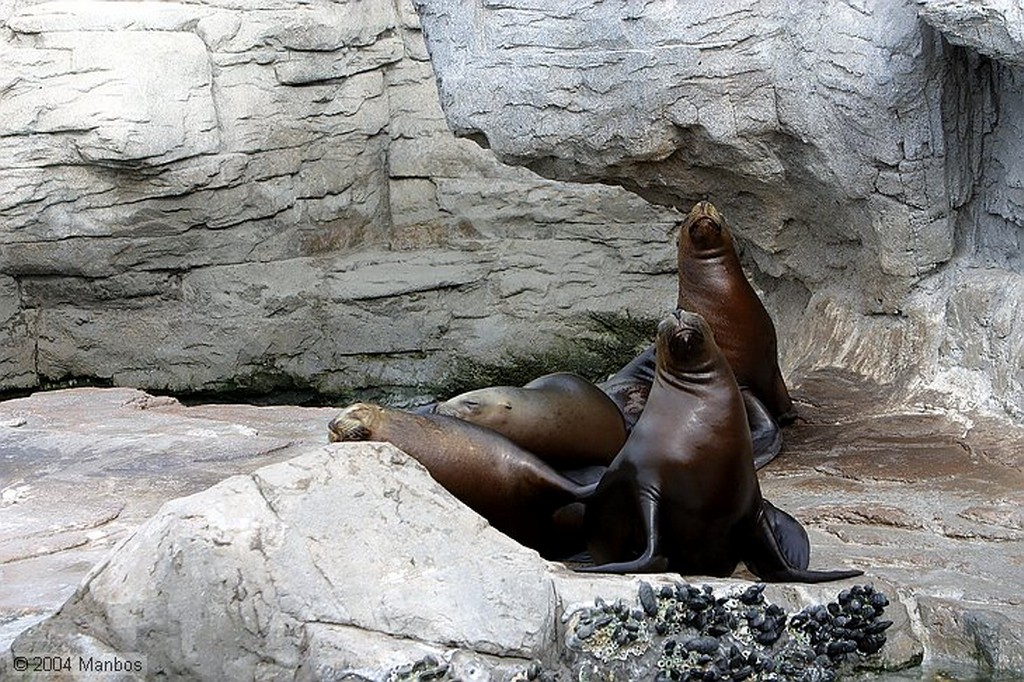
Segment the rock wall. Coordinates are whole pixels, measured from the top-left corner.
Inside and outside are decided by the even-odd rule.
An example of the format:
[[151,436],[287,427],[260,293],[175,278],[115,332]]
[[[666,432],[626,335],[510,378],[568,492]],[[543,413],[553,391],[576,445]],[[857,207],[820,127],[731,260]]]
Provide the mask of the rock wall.
[[416,15],[408,3],[388,0],[246,3],[224,0],[187,4],[168,2],[28,2],[0,1],[0,240],[0,389],[30,387],[71,377],[173,391],[313,389],[329,393],[369,386],[401,394],[443,380],[456,356],[495,358],[511,347],[542,347],[584,326],[588,312],[654,314],[672,301],[671,213],[615,188],[554,182],[502,164],[470,142],[456,140],[445,125]]
[[230,0],[197,3],[0,1],[0,151],[7,161],[0,171],[0,391],[74,378],[174,391],[374,390],[407,398],[450,379],[457,357],[496,362],[592,332],[591,314],[654,316],[673,300],[672,209],[707,196],[724,210],[739,236],[744,260],[780,326],[783,369],[796,380],[819,367],[844,367],[891,386],[900,400],[994,410],[1024,419],[1024,262],[1020,246],[1024,209],[1024,111],[1018,9],[1012,2],[903,1],[876,7],[825,0],[793,6],[766,0],[701,7],[580,2],[554,8],[532,1],[417,0],[431,51],[428,56],[417,13],[406,0],[261,4],[258,9]]
[[416,0],[439,84],[442,104],[452,130],[491,149],[500,158],[557,179],[599,181],[622,185],[657,203],[682,207],[707,196],[725,210],[741,237],[749,264],[785,331],[781,339],[784,367],[795,373],[830,365],[853,369],[898,388],[904,399],[993,409],[1024,418],[1024,258],[1021,253],[1024,125],[1019,7],[1010,1],[854,3],[825,0],[795,5],[768,0],[706,4],[501,1]]

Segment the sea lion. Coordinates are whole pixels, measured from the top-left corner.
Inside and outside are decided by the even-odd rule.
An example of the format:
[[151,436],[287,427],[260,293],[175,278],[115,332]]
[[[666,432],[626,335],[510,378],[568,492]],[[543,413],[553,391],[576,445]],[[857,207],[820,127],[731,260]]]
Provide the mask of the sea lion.
[[574,374],[562,372],[542,376],[520,387],[498,386],[469,391],[439,404],[435,413],[462,419],[495,431],[559,469],[572,469],[595,465],[608,465],[626,441],[626,427],[623,417],[615,403],[597,386]]
[[680,226],[677,242],[678,292],[677,307],[703,315],[713,332],[717,343],[728,360],[739,385],[750,390],[757,399],[779,423],[788,423],[796,417],[794,407],[778,365],[776,329],[771,318],[745,276],[736,253],[731,233],[724,218],[710,202],[700,201],[693,207]]
[[[597,384],[618,406],[626,422],[627,428],[631,431],[640,416],[646,403],[655,373],[656,344],[651,344],[635,358],[604,382]],[[755,469],[760,469],[775,458],[781,451],[782,439],[779,425],[760,401],[746,388],[741,387],[752,439]]]
[[622,413],[628,430],[631,430],[640,416],[646,403],[655,372],[655,344],[650,344],[635,358],[605,381],[598,384],[599,388],[614,401]]
[[751,440],[742,397],[731,367],[716,343],[710,325],[699,315],[678,309],[659,323],[656,344],[656,373],[644,411],[625,444],[586,503],[585,528],[590,553],[597,565],[580,570],[620,573],[669,570],[720,577],[730,576],[740,560],[763,581],[817,582],[861,575],[861,571],[807,571],[810,547],[801,524],[763,499],[753,464]]
[[580,485],[561,475],[540,459],[499,434],[471,423],[443,415],[413,413],[366,403],[355,403],[344,409],[328,426],[330,442],[353,441],[379,441],[391,443],[423,464],[434,479],[468,506],[486,518],[495,528],[550,558],[560,558],[574,554],[581,548],[582,538],[571,538],[552,521],[552,515],[559,509],[591,493],[595,486]]

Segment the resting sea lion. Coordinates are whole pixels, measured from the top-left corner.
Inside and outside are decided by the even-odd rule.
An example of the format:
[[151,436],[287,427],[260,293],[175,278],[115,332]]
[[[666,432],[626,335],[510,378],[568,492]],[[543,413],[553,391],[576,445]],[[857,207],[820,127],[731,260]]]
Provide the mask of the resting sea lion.
[[744,274],[735,250],[732,237],[724,218],[709,201],[701,201],[694,206],[681,224],[678,236],[677,262],[678,268],[678,307],[702,315],[713,331],[717,343],[728,361],[740,386],[748,389],[778,422],[786,423],[795,417],[794,407],[778,365],[776,330],[771,318]]
[[391,443],[423,464],[434,479],[469,507],[486,518],[498,530],[549,557],[561,558],[575,553],[580,548],[551,521],[556,510],[592,492],[594,486],[584,486],[562,476],[541,460],[500,435],[485,428],[455,418],[434,414],[416,414],[365,403],[356,403],[344,409],[328,426],[330,441],[381,441]]
[[[598,385],[620,408],[629,430],[633,428],[645,406],[655,374],[655,344],[651,344],[634,359],[606,381]],[[782,449],[781,431],[778,424],[765,407],[747,388],[741,388],[752,438],[755,469],[760,469],[775,458]]]
[[816,582],[857,576],[861,571],[807,571],[810,550],[806,533],[796,520],[763,500],[753,465],[751,443],[743,401],[736,380],[706,321],[699,315],[678,310],[658,324],[656,374],[645,409],[626,442],[586,504],[585,527],[590,553],[597,565],[582,570],[619,573],[669,570],[720,577],[730,576],[740,560],[762,580]]
[[572,373],[556,373],[540,377],[521,387],[501,386],[480,389],[461,394],[436,406],[436,413],[462,419],[495,431],[557,468],[576,468],[610,463],[625,442],[626,429],[623,417],[616,405],[603,391],[588,381]]

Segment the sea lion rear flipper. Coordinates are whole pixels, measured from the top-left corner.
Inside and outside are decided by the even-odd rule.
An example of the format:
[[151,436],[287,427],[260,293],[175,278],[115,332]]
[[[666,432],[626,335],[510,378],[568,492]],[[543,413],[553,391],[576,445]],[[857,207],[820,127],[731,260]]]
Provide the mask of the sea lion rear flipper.
[[788,425],[795,421],[798,415],[796,407],[793,403],[780,370],[776,367],[773,382],[773,386],[774,394],[772,398],[773,405],[771,406],[777,422],[781,425]]
[[660,535],[659,531],[657,501],[649,495],[642,494],[639,499],[642,523],[646,545],[644,552],[636,559],[630,561],[610,563],[581,567],[576,570],[583,572],[604,573],[643,573],[662,572],[668,569],[668,560],[660,554]]
[[781,428],[761,401],[751,393],[748,389],[744,388],[741,392],[743,398],[752,439],[755,469],[761,469],[778,455],[782,448],[782,441]]
[[791,567],[799,569],[805,569],[809,566],[810,548],[808,535],[802,525],[792,516],[776,507],[766,500],[762,500],[762,511],[772,533],[787,564]]
[[809,558],[809,543],[806,532],[796,519],[775,507],[763,499],[762,504],[744,561],[748,568],[765,582],[795,582],[816,583],[849,578],[862,575],[862,570],[814,571],[807,569]]

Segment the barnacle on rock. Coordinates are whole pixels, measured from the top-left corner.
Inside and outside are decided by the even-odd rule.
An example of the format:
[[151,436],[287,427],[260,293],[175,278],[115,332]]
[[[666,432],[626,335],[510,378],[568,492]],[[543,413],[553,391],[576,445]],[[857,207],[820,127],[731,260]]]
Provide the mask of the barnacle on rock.
[[640,656],[649,649],[651,638],[650,628],[643,609],[629,607],[622,599],[610,605],[598,598],[593,607],[579,610],[570,619],[568,631],[568,646],[587,653],[600,661],[623,660],[631,656]]

